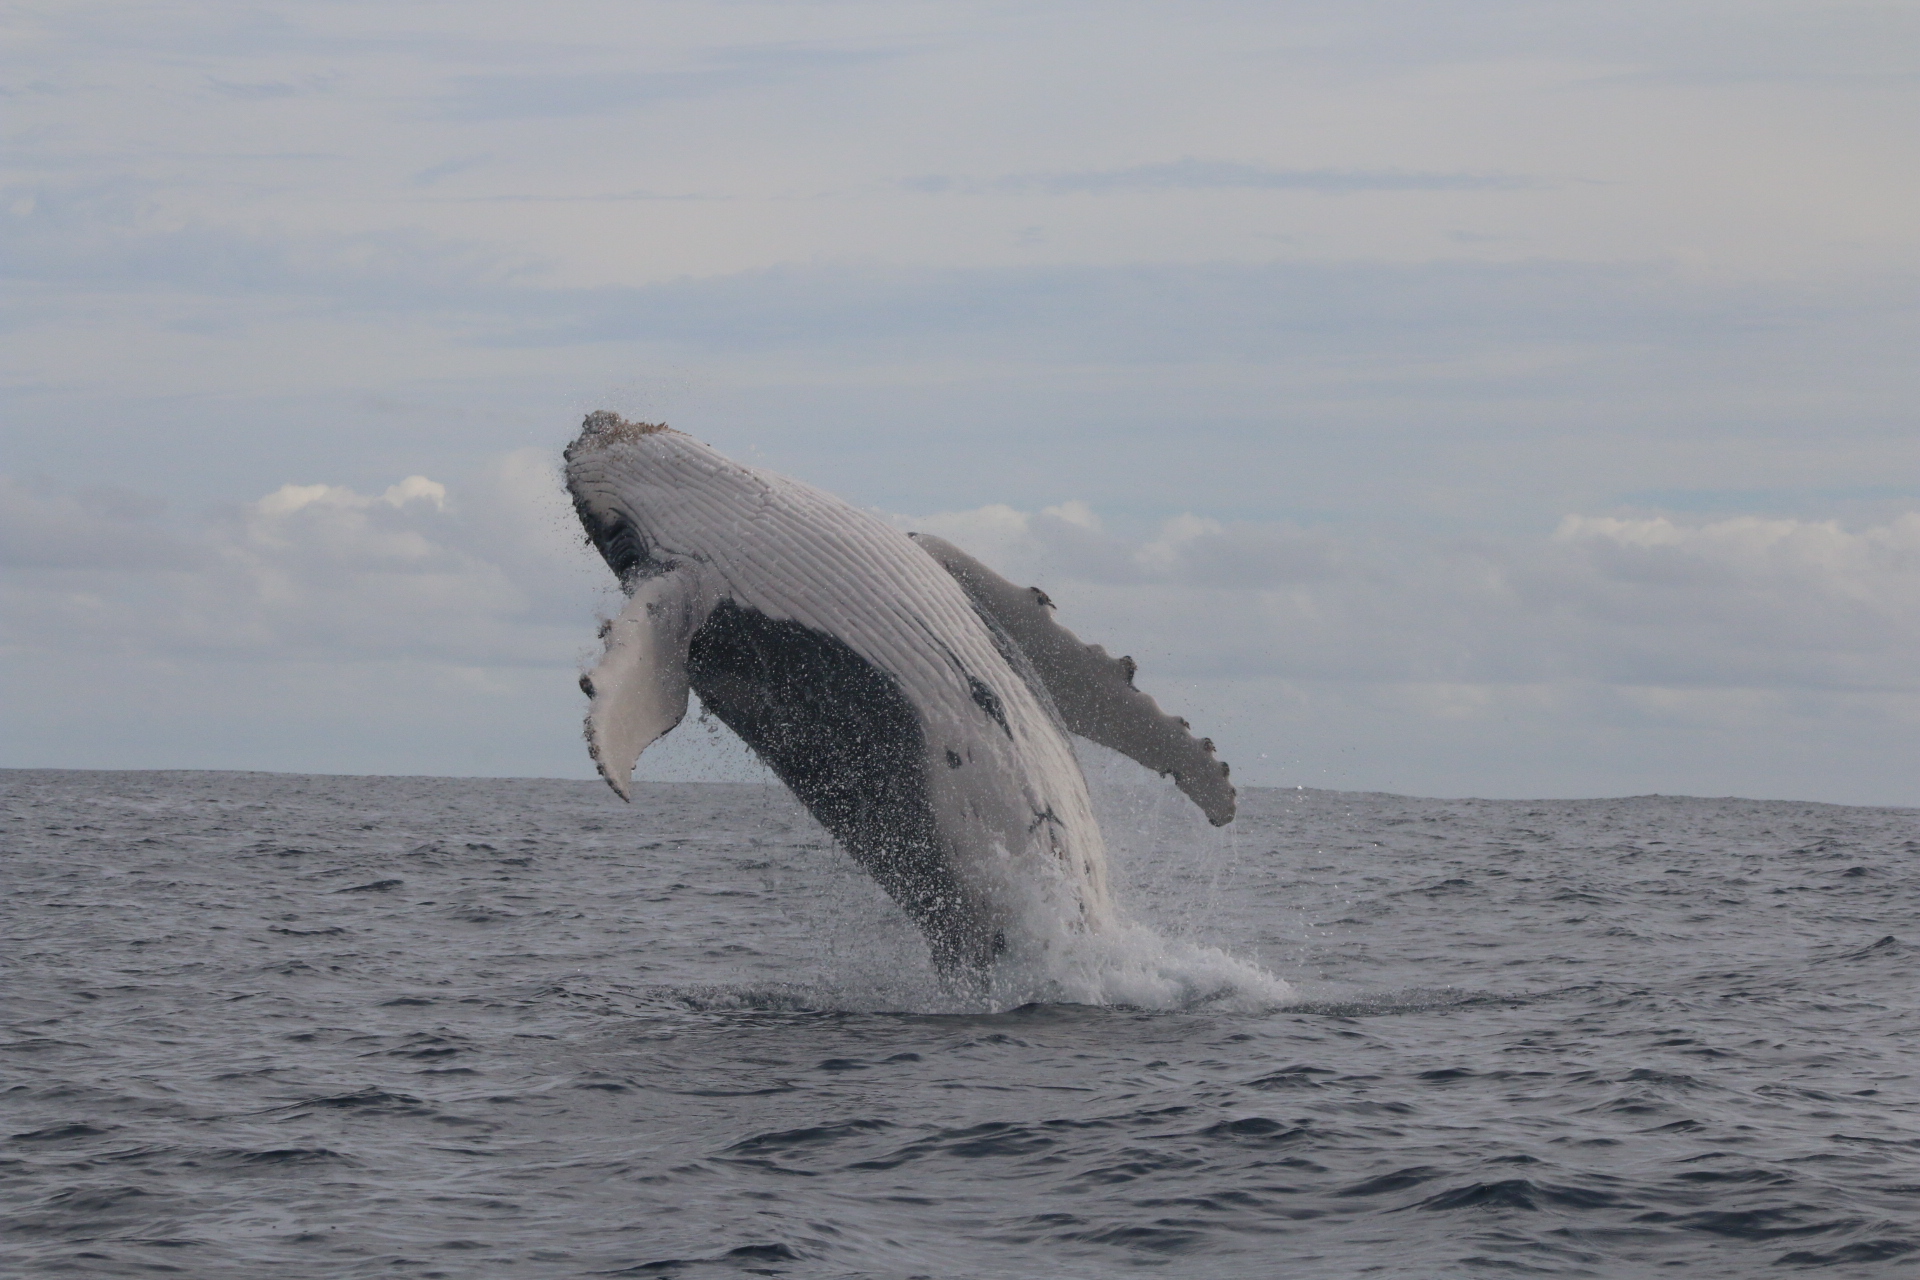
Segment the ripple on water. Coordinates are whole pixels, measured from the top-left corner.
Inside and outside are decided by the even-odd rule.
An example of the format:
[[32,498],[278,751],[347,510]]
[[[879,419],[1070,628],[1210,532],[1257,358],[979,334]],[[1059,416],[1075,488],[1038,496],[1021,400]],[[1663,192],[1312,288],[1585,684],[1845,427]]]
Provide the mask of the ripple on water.
[[720,1274],[1106,1277],[1142,1265],[1168,1274],[1332,1280],[1358,1275],[1920,1275],[1910,1063],[1920,1048],[1908,935],[1920,844],[1913,812],[1734,801],[1493,802],[1250,790],[1236,826],[1213,832],[1160,790],[1104,794],[1120,892],[1145,925],[970,991],[940,982],[911,926],[780,792],[754,787],[642,787],[628,809],[597,785],[527,781],[8,773],[7,991],[0,1196],[12,1269],[25,1276],[175,1270],[196,1276]]

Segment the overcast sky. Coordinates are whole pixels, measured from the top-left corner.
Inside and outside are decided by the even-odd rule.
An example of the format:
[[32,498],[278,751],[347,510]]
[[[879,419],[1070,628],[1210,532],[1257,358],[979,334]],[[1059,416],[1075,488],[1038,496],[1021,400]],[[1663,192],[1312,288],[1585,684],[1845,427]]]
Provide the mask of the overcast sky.
[[[575,680],[608,588],[555,489],[557,451],[594,407],[658,421],[961,545],[1053,594],[1067,626],[1141,661],[1141,683],[1215,739],[1248,782],[1500,796],[1708,793],[1920,805],[1920,61],[1920,19],[1912,5],[1766,0],[1210,3],[140,4],[15,5],[4,59],[5,454],[0,457],[0,641],[6,657],[0,765],[588,776]],[[655,774],[729,768],[738,748],[689,723]]]

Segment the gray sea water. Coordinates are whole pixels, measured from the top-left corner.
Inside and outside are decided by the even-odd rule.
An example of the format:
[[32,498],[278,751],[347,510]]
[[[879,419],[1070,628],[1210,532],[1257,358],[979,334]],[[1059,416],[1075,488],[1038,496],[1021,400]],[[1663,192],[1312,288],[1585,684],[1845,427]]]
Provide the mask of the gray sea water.
[[1902,1275],[1920,1269],[1919,811],[1659,797],[1541,802],[1443,801],[1317,791],[1250,791],[1235,826],[1215,833],[1161,788],[1099,787],[1124,902],[1143,927],[1081,972],[973,998],[941,989],[911,928],[782,791],[749,785],[644,785],[628,808],[594,782],[20,771],[1,774],[0,1271],[17,1276],[371,1277],[781,1276],[810,1277],[1342,1277]]

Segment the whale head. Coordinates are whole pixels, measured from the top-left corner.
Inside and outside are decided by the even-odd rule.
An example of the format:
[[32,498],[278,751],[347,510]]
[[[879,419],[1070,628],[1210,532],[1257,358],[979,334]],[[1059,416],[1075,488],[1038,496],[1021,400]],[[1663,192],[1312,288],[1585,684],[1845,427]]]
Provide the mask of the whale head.
[[603,409],[586,415],[579,435],[564,450],[567,487],[589,543],[595,547],[624,584],[644,576],[655,561],[655,541],[650,532],[643,501],[651,488],[666,481],[660,466],[675,447],[693,443],[692,439],[662,423],[631,422]]

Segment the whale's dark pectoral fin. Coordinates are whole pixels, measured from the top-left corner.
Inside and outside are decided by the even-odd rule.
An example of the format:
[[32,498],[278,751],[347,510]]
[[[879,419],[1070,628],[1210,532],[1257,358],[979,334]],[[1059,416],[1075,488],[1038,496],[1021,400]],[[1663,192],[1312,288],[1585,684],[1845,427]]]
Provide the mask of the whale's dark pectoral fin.
[[580,680],[591,701],[584,727],[588,747],[602,777],[622,799],[630,799],[631,773],[642,751],[684,719],[689,699],[688,647],[710,608],[702,606],[695,573],[679,568],[638,581],[626,608],[602,629],[605,651],[598,664]]
[[1174,780],[1217,827],[1233,820],[1237,801],[1226,764],[1215,757],[1212,740],[1194,737],[1186,721],[1161,711],[1153,699],[1132,686],[1135,664],[1130,657],[1112,658],[1102,647],[1086,645],[1052,618],[1052,602],[1037,588],[1020,588],[949,542],[932,535],[915,533],[910,536],[961,584],[977,610],[992,619],[1019,645],[1047,688],[1070,731],[1115,750]]

